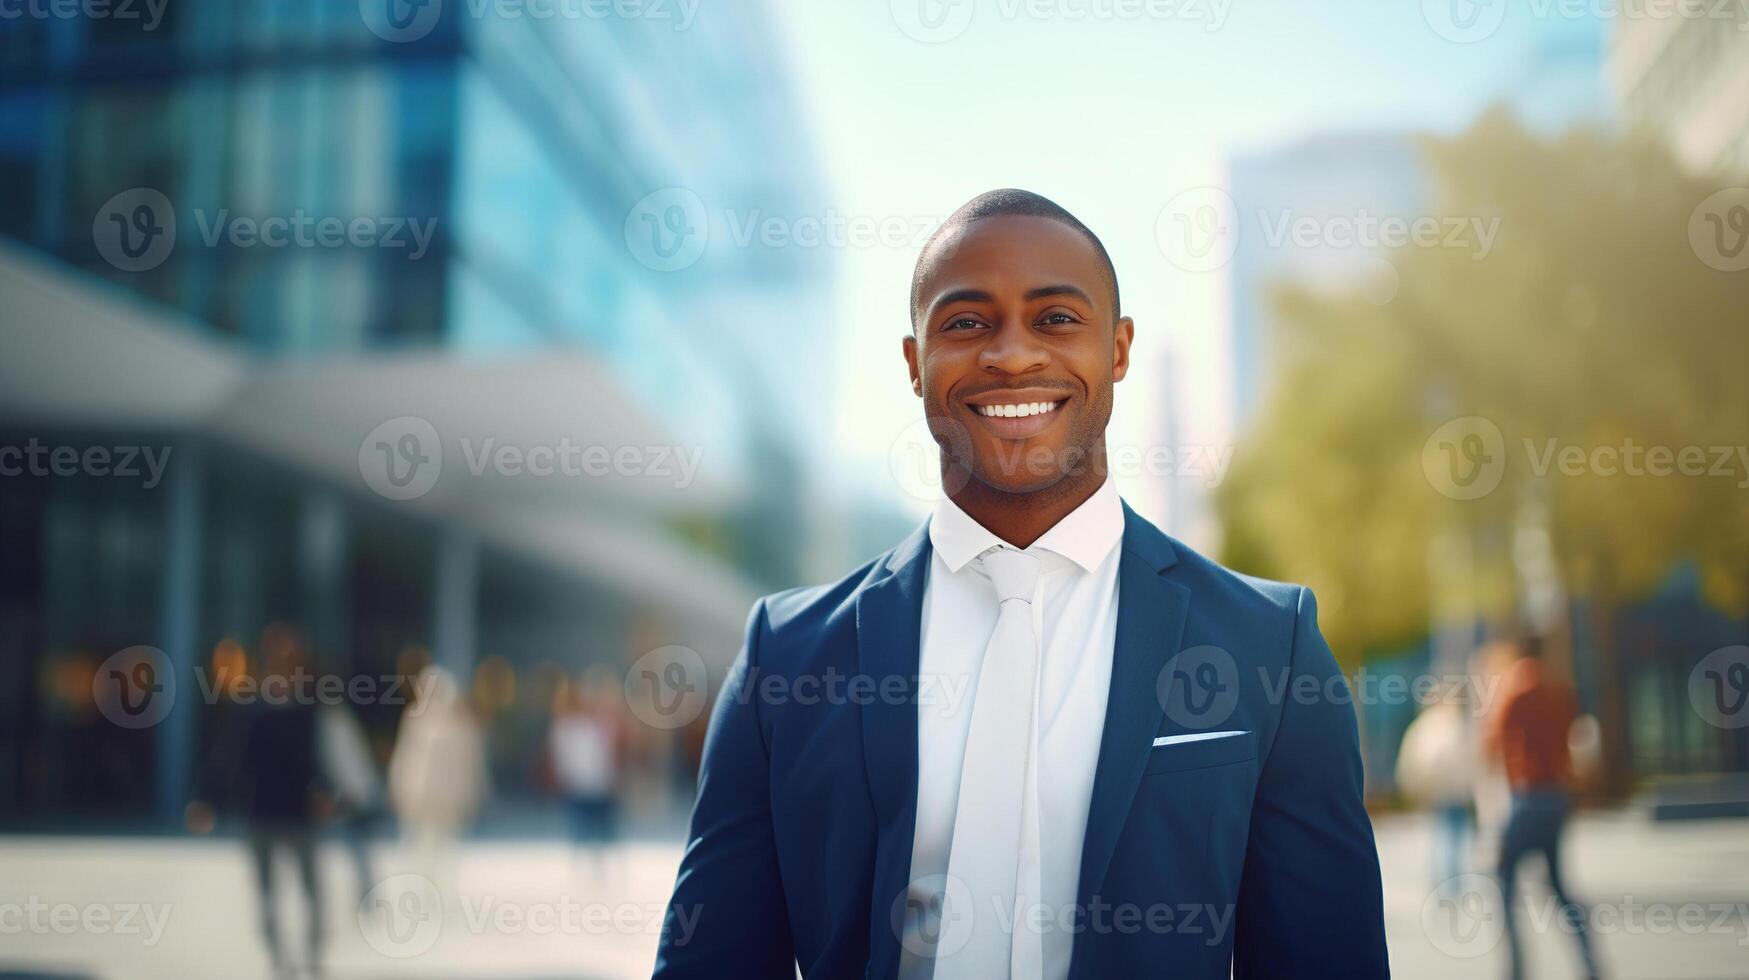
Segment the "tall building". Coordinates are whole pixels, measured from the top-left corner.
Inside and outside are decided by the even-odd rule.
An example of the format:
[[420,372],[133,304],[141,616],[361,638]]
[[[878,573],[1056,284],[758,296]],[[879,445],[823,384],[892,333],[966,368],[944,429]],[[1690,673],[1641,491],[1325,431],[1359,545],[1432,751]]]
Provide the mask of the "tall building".
[[1608,73],[1619,114],[1625,123],[1662,134],[1684,167],[1695,173],[1749,174],[1749,19],[1749,14],[1737,5],[1706,5],[1693,9],[1703,16],[1620,17],[1609,51]]
[[1317,133],[1275,150],[1237,157],[1229,162],[1229,189],[1239,224],[1229,265],[1230,309],[1235,430],[1242,433],[1266,395],[1272,368],[1269,356],[1275,324],[1269,310],[1271,285],[1300,281],[1330,288],[1361,285],[1378,271],[1373,259],[1380,251],[1351,236],[1303,244],[1279,231],[1285,225],[1314,220],[1321,228],[1337,221],[1354,224],[1390,218],[1412,219],[1425,210],[1426,180],[1412,134],[1394,131]]
[[[90,674],[110,653],[140,644],[162,649],[189,693],[223,652],[250,647],[268,622],[299,625],[325,670],[383,677],[426,655],[464,677],[489,667],[507,706],[542,710],[540,679],[675,644],[697,651],[713,679],[738,644],[748,601],[761,587],[795,581],[811,506],[807,453],[824,382],[789,370],[786,359],[827,360],[815,311],[830,307],[830,251],[742,233],[748,222],[822,214],[823,193],[796,103],[759,4],[704,10],[682,24],[680,8],[649,4],[633,16],[537,16],[537,6],[305,0],[178,0],[155,23],[112,17],[11,19],[0,41],[0,291],[0,448],[15,449],[0,501],[0,816],[177,811],[192,784],[202,727],[199,697],[180,697],[145,751],[91,711]],[[121,477],[115,466],[55,468],[54,451],[159,459],[159,476]],[[64,754],[102,748],[127,764],[85,773]]]

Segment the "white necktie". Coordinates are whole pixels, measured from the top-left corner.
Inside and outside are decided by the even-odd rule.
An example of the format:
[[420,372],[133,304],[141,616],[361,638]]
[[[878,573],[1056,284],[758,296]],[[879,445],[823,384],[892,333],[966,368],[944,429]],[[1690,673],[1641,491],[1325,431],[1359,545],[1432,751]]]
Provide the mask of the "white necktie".
[[1042,935],[1028,925],[1028,911],[1040,902],[1036,710],[1039,640],[1033,626],[1033,607],[1041,567],[1038,558],[1009,548],[995,548],[977,560],[992,581],[1000,604],[998,619],[980,666],[962,769],[948,866],[949,896],[969,897],[970,909],[944,908],[944,928],[971,930],[957,937],[964,943],[944,941],[934,974],[937,980],[1002,977],[1035,980],[1042,975]]

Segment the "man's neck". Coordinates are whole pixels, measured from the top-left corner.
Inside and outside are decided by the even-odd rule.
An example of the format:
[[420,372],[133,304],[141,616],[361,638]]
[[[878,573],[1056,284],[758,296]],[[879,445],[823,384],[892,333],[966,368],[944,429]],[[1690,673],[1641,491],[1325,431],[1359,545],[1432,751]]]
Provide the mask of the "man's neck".
[[948,496],[965,514],[1005,542],[1017,548],[1026,548],[1093,496],[1107,479],[1106,457],[1102,445],[1092,456],[1092,463],[1049,487],[1035,492],[1015,494],[996,490],[944,459],[944,482],[961,484],[961,488]]

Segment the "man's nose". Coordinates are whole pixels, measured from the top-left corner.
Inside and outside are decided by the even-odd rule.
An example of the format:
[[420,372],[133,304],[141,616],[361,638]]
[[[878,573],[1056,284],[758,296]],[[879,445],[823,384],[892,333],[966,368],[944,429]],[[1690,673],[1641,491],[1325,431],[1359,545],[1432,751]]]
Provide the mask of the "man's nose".
[[1048,363],[1049,353],[1029,324],[1017,318],[1004,318],[997,326],[979,354],[980,365],[987,371],[1012,375],[1021,375],[1042,369]]

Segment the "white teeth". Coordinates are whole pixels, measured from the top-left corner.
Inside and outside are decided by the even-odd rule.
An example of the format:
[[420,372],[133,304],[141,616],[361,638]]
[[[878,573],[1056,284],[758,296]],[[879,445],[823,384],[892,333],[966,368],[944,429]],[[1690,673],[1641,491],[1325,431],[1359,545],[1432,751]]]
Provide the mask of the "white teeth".
[[989,417],[1023,417],[1045,413],[1054,410],[1061,402],[1036,402],[1032,403],[978,406],[979,413]]

